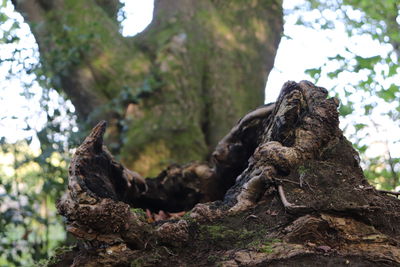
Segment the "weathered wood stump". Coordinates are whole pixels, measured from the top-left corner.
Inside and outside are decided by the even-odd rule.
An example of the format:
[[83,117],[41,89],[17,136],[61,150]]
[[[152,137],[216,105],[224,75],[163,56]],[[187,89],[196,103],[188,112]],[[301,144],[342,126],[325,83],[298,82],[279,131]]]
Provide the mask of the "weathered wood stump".
[[[146,179],[115,161],[103,144],[102,138],[106,127],[106,122],[100,122],[77,150],[71,162],[68,191],[57,205],[59,212],[67,219],[67,230],[83,242],[73,251],[57,256],[59,266],[273,266],[310,266],[322,265],[339,266],[400,265],[400,201],[375,190],[366,180],[360,167],[358,154],[344,136],[338,126],[337,100],[333,98],[328,99],[326,90],[307,81],[285,83],[276,103],[263,106],[246,115],[216,147],[211,163],[193,163],[183,166],[171,166],[155,178]],[[174,213],[185,211],[184,215]]]

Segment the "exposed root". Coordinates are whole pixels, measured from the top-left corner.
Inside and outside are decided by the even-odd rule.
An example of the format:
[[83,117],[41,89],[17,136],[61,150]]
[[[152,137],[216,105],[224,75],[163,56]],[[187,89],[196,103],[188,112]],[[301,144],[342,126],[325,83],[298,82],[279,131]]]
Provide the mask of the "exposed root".
[[278,190],[279,196],[281,200],[284,207],[289,211],[293,211],[300,210],[304,211],[305,209],[309,209],[305,206],[301,205],[295,205],[289,202],[286,198],[283,187],[282,185],[278,185]]

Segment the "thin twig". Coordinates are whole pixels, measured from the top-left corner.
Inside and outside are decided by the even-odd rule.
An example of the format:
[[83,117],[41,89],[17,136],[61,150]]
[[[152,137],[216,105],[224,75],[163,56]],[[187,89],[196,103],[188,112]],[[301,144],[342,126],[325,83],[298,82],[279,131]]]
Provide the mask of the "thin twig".
[[279,178],[275,178],[275,180],[280,181],[291,183],[298,185],[300,185],[300,183],[286,179],[282,178],[277,179]]
[[[276,181],[282,182],[286,182],[298,185],[302,188],[302,187],[301,183],[297,182],[282,178],[275,178]],[[311,191],[314,193],[315,192],[312,188],[308,182],[304,181],[303,180],[303,184],[306,184],[310,190]]]

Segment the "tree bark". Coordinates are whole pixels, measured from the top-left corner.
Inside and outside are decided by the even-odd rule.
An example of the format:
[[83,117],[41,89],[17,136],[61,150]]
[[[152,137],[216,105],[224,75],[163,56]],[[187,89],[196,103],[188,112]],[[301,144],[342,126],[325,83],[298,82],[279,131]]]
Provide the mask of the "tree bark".
[[263,104],[266,78],[272,67],[282,31],[282,9],[280,0],[228,1],[204,0],[171,0],[155,1],[153,21],[144,32],[133,38],[125,38],[120,35],[116,15],[119,1],[39,0],[13,0],[14,6],[30,25],[39,46],[42,64],[54,87],[66,93],[75,106],[80,119],[91,125],[102,118],[109,121],[107,141],[112,152],[119,155],[124,163],[144,175],[154,175],[172,162],[181,163],[189,160],[206,160],[212,149],[233,124],[249,110]]
[[[400,264],[400,201],[374,189],[366,180],[360,167],[358,154],[344,136],[338,126],[337,99],[327,97],[327,91],[306,81],[298,83],[286,82],[276,103],[261,107],[247,114],[237,124],[219,143],[214,152],[212,162],[205,164],[193,163],[183,166],[171,166],[154,179],[143,180],[138,174],[126,168],[115,160],[103,145],[103,136],[106,125],[104,121],[97,125],[76,152],[70,167],[69,190],[58,203],[58,210],[67,220],[67,230],[83,241],[72,251],[56,256],[54,266],[311,266],[396,266]],[[180,210],[187,211],[183,217],[172,213]]]

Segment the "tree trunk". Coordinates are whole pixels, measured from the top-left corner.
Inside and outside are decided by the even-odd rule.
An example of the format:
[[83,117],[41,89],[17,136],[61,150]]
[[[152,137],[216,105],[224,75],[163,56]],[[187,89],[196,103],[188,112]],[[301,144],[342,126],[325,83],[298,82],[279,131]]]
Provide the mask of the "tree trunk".
[[[182,166],[171,166],[154,179],[143,180],[139,175],[116,162],[103,144],[106,122],[99,123],[78,149],[71,163],[69,181],[69,190],[58,203],[58,211],[67,218],[67,230],[83,241],[79,246],[54,258],[53,266],[340,266],[400,266],[400,201],[384,192],[379,192],[368,184],[359,165],[359,156],[338,127],[337,99],[327,99],[327,91],[306,81],[298,83],[286,82],[276,103],[261,107],[247,114],[237,124],[219,143],[213,154],[213,161],[207,164],[193,163]],[[187,211],[184,216],[176,211]]]
[[207,0],[155,0],[154,20],[144,32],[133,38],[125,38],[120,35],[116,17],[119,7],[119,1],[89,0],[13,0],[14,5],[30,25],[38,43],[43,65],[54,87],[65,92],[75,106],[80,119],[92,125],[100,119],[109,120],[107,142],[112,152],[120,155],[123,162],[143,175],[154,175],[170,163],[191,160],[205,160],[218,141],[246,111],[263,104],[266,78],[272,67],[282,31],[282,9],[280,0],[229,1]]

